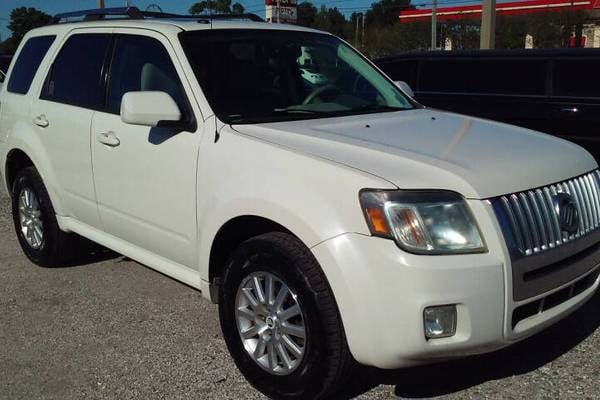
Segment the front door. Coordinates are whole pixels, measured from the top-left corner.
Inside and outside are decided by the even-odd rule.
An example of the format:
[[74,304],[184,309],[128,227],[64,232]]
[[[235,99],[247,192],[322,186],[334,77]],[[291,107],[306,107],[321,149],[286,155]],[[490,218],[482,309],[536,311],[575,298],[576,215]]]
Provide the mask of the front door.
[[121,100],[125,93],[135,91],[163,91],[172,96],[184,115],[199,114],[188,100],[189,87],[184,87],[181,69],[176,60],[169,42],[161,35],[150,32],[145,36],[130,34],[129,30],[120,30],[115,37],[115,47],[108,83],[106,111],[94,113],[92,124],[92,153],[99,214],[105,231],[133,245],[180,264],[193,268],[196,258],[196,170],[200,134],[167,128],[154,128],[125,124],[120,117]]

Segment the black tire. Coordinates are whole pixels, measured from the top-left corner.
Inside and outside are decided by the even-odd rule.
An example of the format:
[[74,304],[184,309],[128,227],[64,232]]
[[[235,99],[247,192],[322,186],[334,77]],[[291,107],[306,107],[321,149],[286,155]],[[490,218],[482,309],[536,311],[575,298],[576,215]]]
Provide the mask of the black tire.
[[[40,176],[35,167],[28,167],[19,171],[16,176],[12,189],[12,212],[15,229],[19,243],[23,251],[29,260],[38,266],[49,267],[58,267],[63,265],[70,257],[71,253],[71,249],[68,244],[71,236],[66,233],[61,231],[57,222],[55,212],[46,189]],[[21,229],[21,225],[19,213],[19,199],[21,194],[24,189],[31,190],[39,202],[40,216],[43,226],[43,238],[41,245],[35,248],[27,241],[24,234]]]
[[[325,276],[313,255],[300,241],[291,235],[283,233],[267,233],[243,242],[230,258],[222,278],[222,286],[220,291],[219,308],[221,326],[227,346],[237,366],[251,385],[272,399],[315,399],[330,398],[336,390],[343,386],[343,382],[347,378],[354,363],[349,351],[342,323],[334,297]],[[306,339],[304,356],[298,366],[291,374],[283,376],[276,375],[260,367],[249,355],[242,342],[235,317],[236,297],[239,286],[248,275],[259,271],[273,274],[287,285],[297,296],[306,328]]]

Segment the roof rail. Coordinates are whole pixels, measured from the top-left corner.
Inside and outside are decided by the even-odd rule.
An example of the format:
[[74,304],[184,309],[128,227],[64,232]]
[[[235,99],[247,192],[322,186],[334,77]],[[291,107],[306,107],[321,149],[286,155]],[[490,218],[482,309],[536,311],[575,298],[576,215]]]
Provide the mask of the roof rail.
[[220,14],[204,15],[194,16],[200,20],[249,20],[255,22],[265,22],[263,18],[253,13],[242,13],[238,14],[233,13],[229,14]]
[[69,18],[81,18],[85,21],[91,21],[102,20],[112,16],[119,17],[124,17],[124,19],[183,19],[196,20],[199,22],[209,22],[213,20],[248,20],[256,22],[265,22],[262,18],[255,14],[250,13],[236,14],[188,15],[182,15],[160,12],[142,11],[135,7],[125,7],[121,8],[113,8],[93,9],[76,11],[58,14],[54,16],[53,24],[66,23]]
[[132,19],[144,19],[144,13],[135,7],[124,7],[122,8],[114,8],[92,9],[76,11],[58,14],[54,16],[53,23],[56,24],[60,23],[67,19],[83,17],[83,21],[91,21],[105,19],[106,16],[120,16]]

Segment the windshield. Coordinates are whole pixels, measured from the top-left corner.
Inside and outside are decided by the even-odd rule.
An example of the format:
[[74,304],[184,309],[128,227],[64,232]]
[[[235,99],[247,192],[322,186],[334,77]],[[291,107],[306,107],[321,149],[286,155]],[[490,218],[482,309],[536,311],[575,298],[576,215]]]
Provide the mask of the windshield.
[[198,80],[212,108],[222,121],[233,124],[268,122],[337,116],[376,112],[389,112],[414,108],[413,103],[391,82],[348,45],[331,35],[303,32],[266,30],[214,30],[181,33],[181,41]]

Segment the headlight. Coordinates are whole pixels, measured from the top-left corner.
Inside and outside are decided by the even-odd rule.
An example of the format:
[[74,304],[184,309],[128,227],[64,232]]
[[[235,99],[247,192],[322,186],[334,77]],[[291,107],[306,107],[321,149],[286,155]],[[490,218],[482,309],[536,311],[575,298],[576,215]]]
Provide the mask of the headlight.
[[394,239],[399,246],[409,252],[424,254],[477,253],[488,251],[475,220],[463,197],[454,192],[444,191],[393,191],[363,190],[360,194],[360,200],[368,225],[373,235]]

